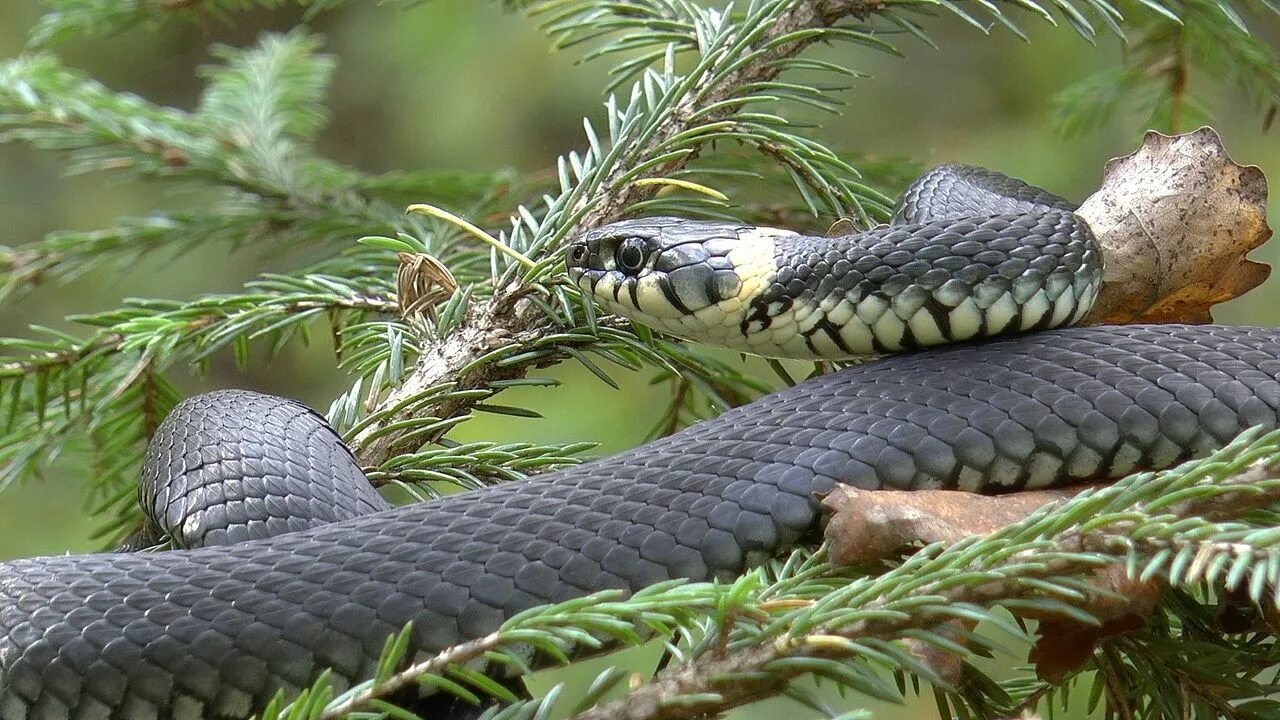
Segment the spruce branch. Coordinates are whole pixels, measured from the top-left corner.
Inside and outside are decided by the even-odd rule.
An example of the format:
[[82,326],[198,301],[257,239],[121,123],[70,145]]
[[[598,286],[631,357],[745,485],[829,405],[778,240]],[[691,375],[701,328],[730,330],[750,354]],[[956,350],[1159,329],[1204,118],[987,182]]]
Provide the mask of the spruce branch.
[[[622,152],[633,162],[657,159],[656,163],[646,163],[646,175],[664,177],[680,170],[696,156],[696,148],[663,159],[658,150],[679,144],[676,140],[681,134],[712,129],[727,133],[728,129],[716,125],[739,110],[750,94],[777,77],[786,67],[784,60],[795,56],[814,43],[824,39],[835,39],[835,35],[817,31],[830,28],[849,17],[864,19],[880,4],[878,0],[816,0],[802,3],[761,3],[764,9],[741,19],[740,36],[716,50],[727,53],[736,52],[737,56],[704,58],[699,69],[703,74],[684,81],[689,84],[671,109]],[[587,202],[578,207],[586,210],[578,220],[577,227],[595,227],[620,218],[627,208],[652,196],[654,189],[626,181],[633,172],[634,164],[618,163],[613,171],[598,179],[596,183],[612,192],[586,209]],[[697,33],[685,31],[693,39]]]
[[92,450],[91,499],[108,521],[101,535],[114,540],[133,528],[140,516],[135,501],[136,474],[144,449],[160,420],[179,399],[165,374],[183,362],[198,372],[214,353],[230,349],[241,364],[247,364],[251,341],[263,343],[269,357],[294,337],[308,338],[311,327],[322,320],[336,336],[334,345],[358,356],[369,337],[342,338],[347,327],[362,327],[367,317],[394,314],[398,309],[388,282],[379,279],[384,272],[350,278],[317,274],[299,276],[267,275],[248,283],[244,294],[207,296],[187,303],[137,300],[114,311],[76,318],[83,325],[96,329],[87,340],[49,330],[39,331],[40,338],[0,340],[0,416],[9,418],[0,439],[1,487],[15,480],[37,474],[78,438],[87,438]]
[[[510,349],[537,345],[540,338],[596,326],[593,310],[572,288],[560,287],[558,247],[574,233],[639,211],[723,215],[723,202],[703,195],[655,194],[654,180],[676,177],[714,188],[716,173],[705,183],[697,173],[711,145],[735,144],[760,152],[787,172],[810,213],[854,217],[864,225],[888,215],[889,199],[863,182],[857,169],[802,133],[771,108],[796,103],[829,107],[812,85],[787,81],[781,73],[792,68],[849,74],[842,66],[809,62],[796,56],[813,43],[842,41],[895,52],[878,31],[877,20],[913,28],[902,12],[927,6],[925,2],[751,2],[741,11],[708,10],[691,4],[643,0],[622,4],[579,0],[565,3],[532,4],[532,12],[546,14],[545,27],[561,47],[588,42],[599,44],[588,56],[631,56],[615,68],[615,86],[633,80],[625,101],[612,94],[606,103],[606,134],[586,121],[587,147],[562,157],[559,164],[560,195],[544,197],[543,208],[518,207],[509,230],[495,238],[505,251],[491,253],[492,278],[482,289],[493,296],[477,303],[479,288],[448,325],[452,334],[438,334],[422,354],[422,362],[395,387],[361,388],[376,400],[374,414],[381,418],[352,437],[360,459],[371,466],[413,449],[425,436],[404,437],[381,428],[411,422],[415,411],[442,423],[466,414],[472,399],[435,408],[424,394],[447,382],[467,392],[521,377],[529,367],[563,358],[539,352],[526,355],[527,362],[497,365],[490,360],[520,356]],[[1056,5],[1080,33],[1091,36],[1094,27],[1069,3]],[[1115,7],[1096,3],[1106,26],[1119,32]],[[1034,3],[1021,3],[1048,18],[1053,14]],[[991,17],[1008,22],[997,6],[989,5]],[[501,255],[525,257],[529,263],[515,263]],[[979,24],[957,6],[944,6]],[[1155,5],[1176,16],[1175,9]],[[689,68],[677,75],[676,65]]]
[[312,5],[317,11],[334,4],[333,0],[52,0],[49,4],[52,10],[44,16],[31,34],[31,44],[46,45],[64,40],[73,35],[114,35],[139,26],[155,27],[174,19],[185,18],[189,19],[204,14],[225,19],[234,13],[257,7],[274,8],[287,4]]
[[582,454],[594,448],[595,444],[590,442],[544,445],[528,443],[507,443],[477,442],[454,446],[428,449],[395,457],[366,473],[370,482],[376,486],[395,485],[406,489],[421,499],[441,496],[437,483],[465,490],[479,489],[497,483],[522,479],[528,475],[578,464],[583,461]]
[[1076,135],[1099,127],[1124,110],[1134,109],[1145,116],[1144,126],[1172,133],[1210,121],[1214,117],[1213,106],[1202,97],[1192,71],[1233,82],[1260,114],[1280,104],[1280,62],[1274,50],[1249,30],[1244,17],[1275,14],[1280,8],[1263,3],[1244,3],[1242,8],[1213,0],[1177,0],[1130,13],[1131,36],[1122,49],[1121,65],[1084,78],[1059,93],[1054,100],[1055,122],[1064,133]]
[[[1156,476],[1142,475],[1079,497],[984,538],[946,548],[931,546],[888,573],[861,583],[888,590],[883,594],[847,589],[800,611],[791,631],[771,634],[772,642],[730,643],[725,652],[712,652],[662,674],[651,684],[619,700],[577,715],[578,720],[694,718],[716,713],[781,692],[790,679],[813,672],[858,689],[857,674],[832,662],[870,657],[902,662],[885,643],[917,637],[949,652],[967,653],[963,647],[936,635],[940,623],[959,617],[977,618],[996,605],[1024,611],[1038,606],[1089,622],[1091,595],[1062,580],[1088,575],[1109,562],[1124,560],[1131,568],[1130,577],[1164,575],[1174,584],[1224,583],[1228,588],[1247,586],[1255,603],[1277,604],[1273,589],[1280,576],[1280,535],[1273,530],[1230,523],[1251,508],[1263,508],[1280,501],[1280,459],[1275,455],[1276,432],[1251,444],[1251,437],[1206,460]],[[924,665],[904,664],[927,679],[943,682]],[[1258,459],[1239,472],[1238,459],[1251,456]],[[1191,496],[1181,502],[1169,502],[1168,496]]]
[[[872,6],[863,2],[837,1],[790,3],[777,1],[754,4],[745,17],[734,19],[689,7],[688,36],[706,40],[698,65],[686,76],[648,72],[633,87],[628,105],[607,102],[611,145],[606,149],[588,122],[589,151],[583,157],[573,153],[561,162],[561,196],[548,200],[548,210],[541,219],[523,207],[513,220],[513,232],[504,241],[535,260],[537,266],[520,278],[506,271],[497,280],[499,287],[493,300],[471,306],[450,334],[424,355],[418,367],[379,403],[378,413],[395,407],[445,420],[466,412],[470,404],[465,401],[428,410],[420,401],[427,390],[448,382],[466,390],[521,377],[533,363],[499,365],[474,361],[503,352],[505,348],[534,345],[539,338],[565,329],[546,308],[558,301],[534,285],[558,260],[558,245],[577,229],[595,226],[620,218],[627,209],[654,196],[655,186],[633,182],[641,177],[666,177],[682,169],[711,139],[720,139],[727,130],[723,121],[741,111],[756,86],[777,77],[788,59],[818,40],[847,16],[866,16]],[[357,455],[366,465],[377,465],[413,447],[420,437],[401,444],[399,434],[389,433],[373,438],[373,427],[354,437]],[[385,420],[393,424],[407,420],[410,414],[395,410]],[[698,136],[714,133],[708,140]]]
[[424,233],[423,223],[402,211],[407,198],[429,198],[472,207],[511,189],[513,178],[509,173],[420,172],[368,175],[314,155],[313,141],[326,120],[323,102],[335,61],[319,52],[318,38],[295,31],[285,35],[268,35],[253,49],[216,48],[220,64],[204,69],[207,86],[195,113],[162,107],[133,95],[114,92],[44,53],[0,62],[0,142],[23,142],[68,156],[70,172],[105,172],[165,183],[172,189],[200,193],[195,210],[127,220],[108,230],[53,234],[39,244],[0,249],[1,294],[8,295],[44,281],[67,282],[107,262],[129,263],[144,253],[167,249],[176,254],[196,246],[215,242],[272,253],[290,247],[344,244],[371,231]]

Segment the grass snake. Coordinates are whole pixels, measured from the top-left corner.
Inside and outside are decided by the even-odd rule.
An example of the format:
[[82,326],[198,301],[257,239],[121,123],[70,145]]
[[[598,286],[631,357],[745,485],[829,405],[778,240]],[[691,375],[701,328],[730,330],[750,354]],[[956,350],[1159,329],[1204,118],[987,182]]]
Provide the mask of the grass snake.
[[[187,399],[162,423],[147,453],[140,496],[154,527],[132,540],[142,546],[168,534],[179,550],[20,559],[0,564],[0,720],[246,718],[280,689],[307,687],[325,667],[343,684],[369,677],[387,636],[413,620],[412,648],[425,653],[488,633],[517,611],[607,588],[637,589],[667,578],[724,578],[815,535],[820,520],[816,496],[843,482],[866,488],[945,488],[997,492],[1116,477],[1139,469],[1160,468],[1222,446],[1245,427],[1280,425],[1280,332],[1262,328],[1172,325],[1046,329],[1080,319],[1100,285],[1101,258],[1087,227],[1063,200],[989,171],[950,166],[927,174],[907,192],[894,224],[841,238],[811,238],[734,224],[654,219],[628,221],[591,231],[568,247],[570,274],[609,308],[675,334],[764,354],[830,357],[951,342],[949,346],[898,354],[816,377],[634,450],[528,480],[393,509],[368,485],[353,457],[321,417],[296,402],[248,392],[224,391]],[[976,340],[1026,330],[1043,332]]]

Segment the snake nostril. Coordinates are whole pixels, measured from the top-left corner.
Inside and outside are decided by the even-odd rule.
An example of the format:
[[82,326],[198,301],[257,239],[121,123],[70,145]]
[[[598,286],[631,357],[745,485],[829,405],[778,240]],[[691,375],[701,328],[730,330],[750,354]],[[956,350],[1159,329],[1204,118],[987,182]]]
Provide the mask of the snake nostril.
[[574,264],[583,264],[587,260],[588,252],[587,246],[583,243],[576,243],[570,246],[568,253],[569,261]]

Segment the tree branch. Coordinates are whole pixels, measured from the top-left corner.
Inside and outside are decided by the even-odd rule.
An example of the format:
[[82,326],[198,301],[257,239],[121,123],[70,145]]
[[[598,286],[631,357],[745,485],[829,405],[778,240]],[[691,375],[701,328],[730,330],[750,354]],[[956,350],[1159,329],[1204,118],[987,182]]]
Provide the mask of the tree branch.
[[[640,135],[618,153],[632,162],[619,163],[597,183],[600,193],[582,197],[569,215],[578,219],[559,236],[568,237],[580,228],[595,227],[621,218],[629,206],[651,197],[657,188],[626,181],[627,175],[639,164],[661,156],[677,136],[733,115],[738,106],[732,102],[741,88],[775,78],[784,66],[779,60],[797,55],[819,38],[802,31],[829,27],[847,17],[864,18],[883,5],[880,0],[819,0],[794,4],[782,11],[751,45],[768,51],[752,55],[750,61],[721,76],[707,71],[649,131]],[[408,377],[382,399],[374,413],[384,413],[384,418],[359,432],[352,443],[362,464],[373,467],[429,439],[418,436],[402,443],[402,434],[382,432],[384,427],[420,413],[444,420],[467,412],[476,399],[462,398],[437,406],[424,406],[412,400],[431,388],[455,381],[460,389],[481,388],[494,381],[521,377],[529,368],[523,365],[475,365],[475,360],[509,345],[529,344],[556,330],[537,304],[526,300],[524,287],[501,288],[490,301],[472,307],[453,333],[424,350],[419,363]],[[652,166],[645,174],[664,177],[685,167],[696,153],[679,153]],[[731,68],[736,58],[719,58],[718,62]],[[717,109],[711,113],[702,112],[710,106]]]

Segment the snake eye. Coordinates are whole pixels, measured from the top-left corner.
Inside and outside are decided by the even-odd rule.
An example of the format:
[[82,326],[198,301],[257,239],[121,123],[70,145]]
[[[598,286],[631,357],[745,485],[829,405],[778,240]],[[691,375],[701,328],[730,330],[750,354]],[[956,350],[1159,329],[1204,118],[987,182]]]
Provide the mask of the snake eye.
[[576,243],[570,246],[568,253],[569,261],[576,265],[580,265],[586,262],[588,255],[588,249],[586,243]]
[[648,254],[644,241],[638,238],[628,238],[619,246],[616,256],[618,268],[629,274],[634,274],[643,268]]

